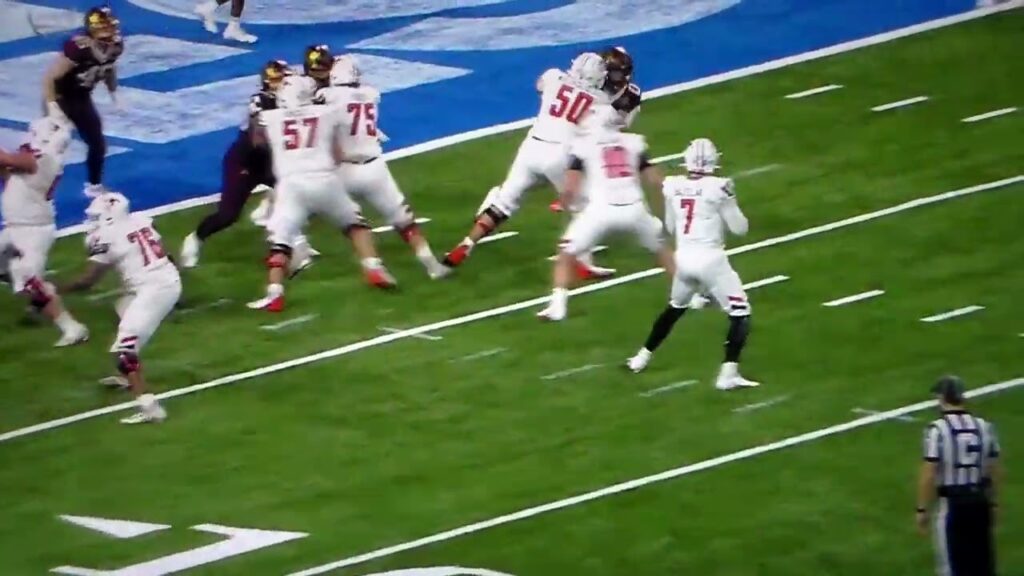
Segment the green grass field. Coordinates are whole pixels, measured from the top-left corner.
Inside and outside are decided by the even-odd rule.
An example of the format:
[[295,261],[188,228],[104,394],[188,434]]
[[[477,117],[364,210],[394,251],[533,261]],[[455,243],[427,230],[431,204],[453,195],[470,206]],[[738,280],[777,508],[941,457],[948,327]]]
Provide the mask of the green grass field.
[[[1019,181],[735,255],[732,263],[747,283],[782,274],[790,280],[751,291],[755,326],[744,360],[745,373],[765,383],[760,389],[725,394],[712,388],[727,322],[712,310],[689,313],[642,376],[621,369],[666,301],[668,281],[659,275],[573,297],[566,323],[539,324],[534,307],[430,332],[436,339],[404,338],[164,402],[171,418],[161,426],[125,428],[110,414],[0,443],[0,575],[35,575],[63,566],[86,567],[75,574],[158,574],[156,568],[116,571],[226,540],[191,528],[202,524],[301,532],[308,536],[186,570],[188,574],[280,576],[855,419],[854,409],[889,410],[927,399],[927,386],[941,373],[958,372],[974,387],[1024,377],[1024,267],[1024,184]],[[776,167],[737,179],[741,204],[751,220],[751,234],[733,245],[749,244],[938,194],[1024,174],[1024,115],[1018,113],[969,124],[961,118],[1022,103],[1024,14],[1014,12],[646,103],[634,130],[646,135],[655,156],[677,152],[694,136],[710,136],[725,153],[727,174]],[[366,559],[334,572],[353,576],[428,566],[465,566],[519,576],[656,574],[775,575],[932,574],[930,541],[913,532],[913,486],[926,410],[912,422],[890,420],[513,522]],[[431,283],[397,235],[378,236],[383,256],[403,286],[389,295],[365,288],[344,238],[321,225],[311,230],[323,259],[289,287],[289,310],[279,316],[250,312],[242,303],[262,294],[261,233],[246,222],[207,243],[201,267],[186,274],[183,307],[197,309],[168,319],[144,354],[149,379],[160,393],[377,337],[383,328],[410,328],[536,298],[549,292],[550,256],[565,221],[545,210],[552,193],[541,188],[506,228],[520,235],[480,247],[454,277]],[[93,329],[88,345],[54,351],[55,330],[23,320],[21,301],[3,298],[0,428],[9,431],[127,400],[95,385],[113,366],[106,352],[114,333],[113,300],[71,296],[67,305]],[[391,168],[420,215],[433,219],[424,229],[439,254],[461,239],[485,190],[499,182],[523,134],[516,132],[398,161]],[[1024,390],[1013,388],[972,402],[999,427],[1010,472],[999,530],[1001,575],[1024,576],[1024,485],[1013,471],[1024,457]],[[62,521],[65,514],[168,524],[173,528],[122,541]],[[654,265],[641,250],[614,240],[599,260],[626,275]],[[84,263],[80,237],[59,242],[49,264],[66,280]],[[162,216],[156,224],[174,248],[206,210]],[[985,306],[980,313],[924,324],[919,318],[970,305]],[[873,289],[886,291],[879,297],[833,309],[822,302]],[[931,98],[917,105],[876,114],[870,107],[919,95]],[[833,82],[845,88],[802,100],[782,96]],[[310,314],[313,320],[274,332],[259,327]],[[657,393],[650,391],[689,379],[698,383]],[[557,378],[547,376],[588,365],[592,369]]]

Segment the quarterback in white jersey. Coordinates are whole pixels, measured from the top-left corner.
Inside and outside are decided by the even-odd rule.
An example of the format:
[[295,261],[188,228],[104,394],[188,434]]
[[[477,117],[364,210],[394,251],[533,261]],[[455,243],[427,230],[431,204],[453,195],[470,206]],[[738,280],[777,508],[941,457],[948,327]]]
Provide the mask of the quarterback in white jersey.
[[309,77],[291,76],[284,79],[278,95],[278,108],[260,112],[259,131],[270,146],[277,186],[275,203],[267,227],[270,234],[270,252],[266,261],[269,269],[266,296],[249,304],[249,308],[277,312],[284,310],[284,286],[285,271],[294,256],[298,260],[304,259],[292,252],[310,216],[321,215],[346,232],[349,236],[361,261],[367,281],[376,287],[391,288],[396,284],[376,254],[371,233],[357,206],[347,194],[337,171],[344,154],[340,139],[341,113],[336,107],[313,104],[315,85]]
[[725,358],[716,381],[716,387],[721,390],[758,386],[757,382],[746,379],[739,374],[738,362],[750,331],[751,307],[739,276],[730,265],[725,249],[725,231],[738,235],[746,234],[749,222],[738,206],[732,179],[713,176],[718,167],[719,152],[708,138],[699,138],[690,143],[684,154],[685,175],[666,178],[663,187],[666,205],[667,226],[674,231],[677,243],[676,266],[669,304],[656,321],[644,346],[626,364],[636,373],[646,367],[653,353],[668,335],[674,325],[690,306],[691,299],[701,291],[707,292],[729,316],[730,324],[725,343]]
[[473,227],[461,243],[446,255],[443,263],[450,267],[457,267],[468,257],[474,246],[516,212],[526,191],[545,180],[551,183],[560,194],[563,190],[565,176],[569,161],[569,148],[578,130],[578,124],[593,107],[608,103],[611,97],[603,91],[607,73],[604,60],[597,54],[589,52],[576,56],[568,72],[555,69],[548,70],[537,80],[537,89],[541,96],[541,106],[530,132],[521,145],[504,181],[500,186],[491,189],[478,211]]
[[150,217],[130,213],[128,200],[122,194],[105,192],[96,197],[87,208],[86,213],[90,228],[85,240],[89,255],[90,267],[80,278],[68,286],[69,291],[85,290],[95,285],[108,270],[116,268],[123,281],[126,295],[118,300],[114,308],[120,319],[116,337],[110,351],[115,357],[117,369],[121,376],[112,381],[129,389],[136,397],[140,409],[137,413],[122,420],[125,425],[164,421],[166,413],[153,394],[147,392],[140,356],[142,349],[177,303],[182,291],[180,275],[174,263],[169,259]]
[[0,151],[0,173],[5,180],[0,201],[0,214],[3,220],[3,229],[0,233],[0,265],[9,275],[13,291],[27,298],[34,309],[51,319],[63,334],[56,344],[60,348],[88,340],[88,330],[67,312],[54,286],[45,280],[47,257],[56,235],[53,194],[63,170],[63,157],[71,137],[71,127],[65,121],[48,117],[34,121],[30,124],[28,141],[16,152],[9,153]]
[[563,205],[572,206],[581,194],[586,197],[586,205],[571,221],[560,242],[560,251],[553,270],[553,292],[549,305],[537,315],[555,322],[564,319],[567,313],[568,290],[575,258],[591,249],[605,236],[612,233],[627,233],[633,235],[640,245],[657,255],[659,263],[671,275],[674,265],[671,251],[662,243],[662,222],[648,211],[641,180],[653,186],[661,185],[661,172],[648,159],[643,136],[621,132],[622,116],[608,105],[594,109],[584,122],[585,134],[573,142],[563,195]]
[[340,141],[344,154],[338,171],[347,191],[355,201],[366,201],[386,220],[413,250],[430,277],[436,279],[444,276],[450,271],[438,261],[418,225],[411,207],[392,176],[384,159],[381,143],[385,136],[378,126],[380,115],[380,93],[376,88],[361,83],[361,72],[353,55],[336,57],[330,73],[331,85],[318,91],[318,96],[324,103],[337,109],[341,115]]

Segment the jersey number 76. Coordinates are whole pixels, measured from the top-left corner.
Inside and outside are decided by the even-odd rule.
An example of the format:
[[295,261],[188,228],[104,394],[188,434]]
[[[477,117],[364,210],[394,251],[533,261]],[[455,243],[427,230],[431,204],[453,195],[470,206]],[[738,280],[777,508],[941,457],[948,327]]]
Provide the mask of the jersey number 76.
[[142,228],[139,230],[128,234],[127,239],[131,242],[137,244],[142,255],[144,266],[148,266],[152,260],[159,260],[165,257],[165,252],[159,240],[154,237],[153,231],[149,228]]

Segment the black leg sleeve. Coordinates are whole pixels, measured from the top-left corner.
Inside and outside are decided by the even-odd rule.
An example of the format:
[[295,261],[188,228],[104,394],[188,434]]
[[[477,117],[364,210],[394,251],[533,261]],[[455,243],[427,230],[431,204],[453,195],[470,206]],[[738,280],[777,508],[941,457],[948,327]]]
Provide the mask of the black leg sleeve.
[[655,321],[644,347],[648,350],[653,352],[657,349],[669,334],[678,320],[683,316],[687,309],[685,308],[675,308],[671,306],[667,306]]
[[731,316],[729,328],[725,345],[725,362],[739,362],[740,356],[746,342],[751,329],[751,321],[750,316]]

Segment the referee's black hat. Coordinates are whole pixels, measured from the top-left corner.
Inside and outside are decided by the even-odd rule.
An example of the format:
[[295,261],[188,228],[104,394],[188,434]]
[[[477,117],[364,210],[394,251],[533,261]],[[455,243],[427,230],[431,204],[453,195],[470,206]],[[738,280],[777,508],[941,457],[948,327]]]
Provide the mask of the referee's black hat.
[[963,381],[960,377],[953,375],[947,375],[940,378],[932,387],[932,393],[941,396],[942,400],[948,404],[954,404],[958,405],[964,403],[965,391],[965,385]]

